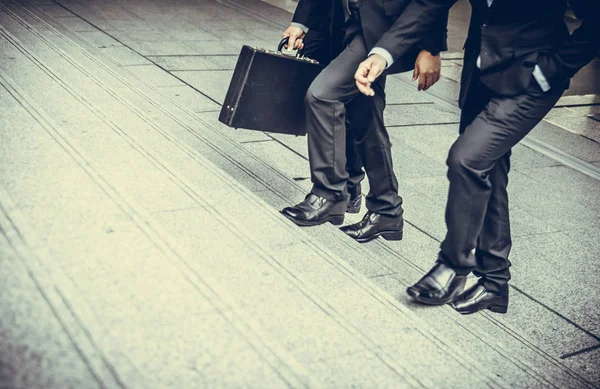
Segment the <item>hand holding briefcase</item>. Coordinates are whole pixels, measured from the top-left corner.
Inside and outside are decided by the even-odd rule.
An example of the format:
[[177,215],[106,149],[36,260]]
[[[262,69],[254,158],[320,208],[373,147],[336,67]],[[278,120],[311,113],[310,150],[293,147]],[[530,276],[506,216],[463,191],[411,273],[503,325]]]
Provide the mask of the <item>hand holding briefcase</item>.
[[309,86],[323,68],[318,62],[301,56],[300,51],[296,57],[282,54],[281,50],[287,42],[287,37],[280,42],[277,52],[254,48],[244,45],[241,50],[229,88],[219,116],[219,121],[231,127],[286,134],[299,135],[306,135],[304,98]]

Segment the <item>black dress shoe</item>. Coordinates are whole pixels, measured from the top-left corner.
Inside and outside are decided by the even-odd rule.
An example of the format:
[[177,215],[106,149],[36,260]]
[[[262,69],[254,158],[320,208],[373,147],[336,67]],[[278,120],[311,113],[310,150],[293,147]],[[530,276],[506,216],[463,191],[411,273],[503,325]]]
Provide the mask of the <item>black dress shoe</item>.
[[499,293],[495,293],[488,290],[481,284],[477,283],[458,296],[454,298],[451,304],[455,310],[462,314],[471,314],[483,309],[487,309],[493,312],[500,313],[506,313],[508,305],[508,285]]
[[344,232],[349,236],[361,243],[367,242],[380,236],[387,240],[401,240],[403,235],[403,220],[402,216],[394,217],[390,217],[368,211],[361,221],[357,223],[340,228]]
[[355,214],[360,212],[362,202],[361,187],[362,186],[358,185],[349,190],[350,198],[347,207],[346,212],[349,213]]
[[466,276],[458,275],[455,270],[441,262],[438,262],[422,279],[412,286],[407,289],[407,293],[417,301],[429,305],[442,305],[447,303],[463,290],[466,280]]
[[311,193],[307,195],[304,201],[292,207],[285,208],[280,212],[299,226],[314,226],[329,222],[335,225],[341,225],[344,220],[344,216],[347,205],[347,201],[333,201],[323,198]]

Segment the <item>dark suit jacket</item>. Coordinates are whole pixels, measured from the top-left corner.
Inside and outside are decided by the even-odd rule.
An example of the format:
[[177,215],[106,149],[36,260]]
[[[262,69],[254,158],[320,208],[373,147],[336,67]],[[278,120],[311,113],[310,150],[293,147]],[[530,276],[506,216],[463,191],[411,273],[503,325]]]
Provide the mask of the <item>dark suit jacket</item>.
[[[304,25],[323,34],[332,33],[332,42],[333,56],[337,55],[342,49],[344,14],[342,7],[342,0],[299,0],[294,16],[292,21]],[[412,0],[359,0],[359,5],[362,27],[367,49],[371,50],[386,31],[391,27],[402,12]],[[447,13],[441,12],[442,16],[435,21],[432,28],[425,32],[421,36],[404,55],[396,57],[392,66],[386,70],[386,74],[402,72],[413,69],[416,57],[423,48],[434,54],[447,50],[446,40],[447,36]]]
[[[577,15],[583,18],[582,25],[570,36],[564,21],[566,0],[495,0],[490,8],[485,0],[470,0],[473,11],[468,35],[465,45],[465,61],[462,78],[460,105],[462,106],[476,67],[476,58],[481,55],[480,79],[488,87],[499,94],[508,96],[522,93],[533,80],[532,73],[537,63],[552,87],[563,85],[580,69],[592,60],[600,50],[600,0],[570,0]],[[376,45],[387,49],[394,58],[403,56],[426,30],[436,25],[456,0],[414,0],[379,41]]]

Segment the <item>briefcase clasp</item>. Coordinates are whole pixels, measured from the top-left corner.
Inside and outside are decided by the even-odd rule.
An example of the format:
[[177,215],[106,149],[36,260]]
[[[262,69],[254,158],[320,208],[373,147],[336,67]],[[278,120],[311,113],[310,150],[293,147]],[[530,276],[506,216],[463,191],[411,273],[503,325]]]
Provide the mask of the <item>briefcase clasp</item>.
[[[313,59],[306,57],[302,54],[302,49],[298,50],[297,51],[295,58],[296,56],[296,59],[316,64],[319,64],[319,62]],[[276,53],[284,56],[288,56],[290,55],[283,54],[283,50],[284,46],[288,43],[289,39],[289,37],[284,37],[280,42],[278,45]]]

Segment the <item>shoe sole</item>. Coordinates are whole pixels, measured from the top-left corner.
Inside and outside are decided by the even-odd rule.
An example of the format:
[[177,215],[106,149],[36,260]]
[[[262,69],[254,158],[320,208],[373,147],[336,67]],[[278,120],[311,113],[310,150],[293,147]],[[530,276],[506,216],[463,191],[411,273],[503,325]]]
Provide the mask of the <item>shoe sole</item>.
[[463,292],[466,282],[462,282],[464,283],[454,291],[447,299],[441,300],[433,300],[425,299],[420,295],[419,291],[412,287],[407,288],[407,294],[411,297],[416,301],[423,304],[428,305],[436,306],[448,304],[450,302],[459,294]]
[[469,311],[461,311],[453,307],[457,312],[463,315],[467,315],[475,313],[486,309],[492,311],[490,312],[505,314],[508,310],[508,306],[498,305],[490,305],[483,308],[477,310]]
[[500,313],[502,314],[507,313],[508,309],[508,306],[491,306],[487,308],[487,309],[495,313]]
[[292,221],[299,226],[315,226],[327,223],[330,223],[337,226],[343,224],[344,220],[344,215],[331,215],[326,218],[321,220],[311,221],[296,219],[282,212],[281,212],[285,217]]
[[401,231],[383,231],[375,234],[367,238],[359,238],[355,239],[357,242],[362,243],[366,243],[380,237],[384,238],[385,240],[392,241],[398,241],[402,240],[403,236],[403,230],[399,230]]

